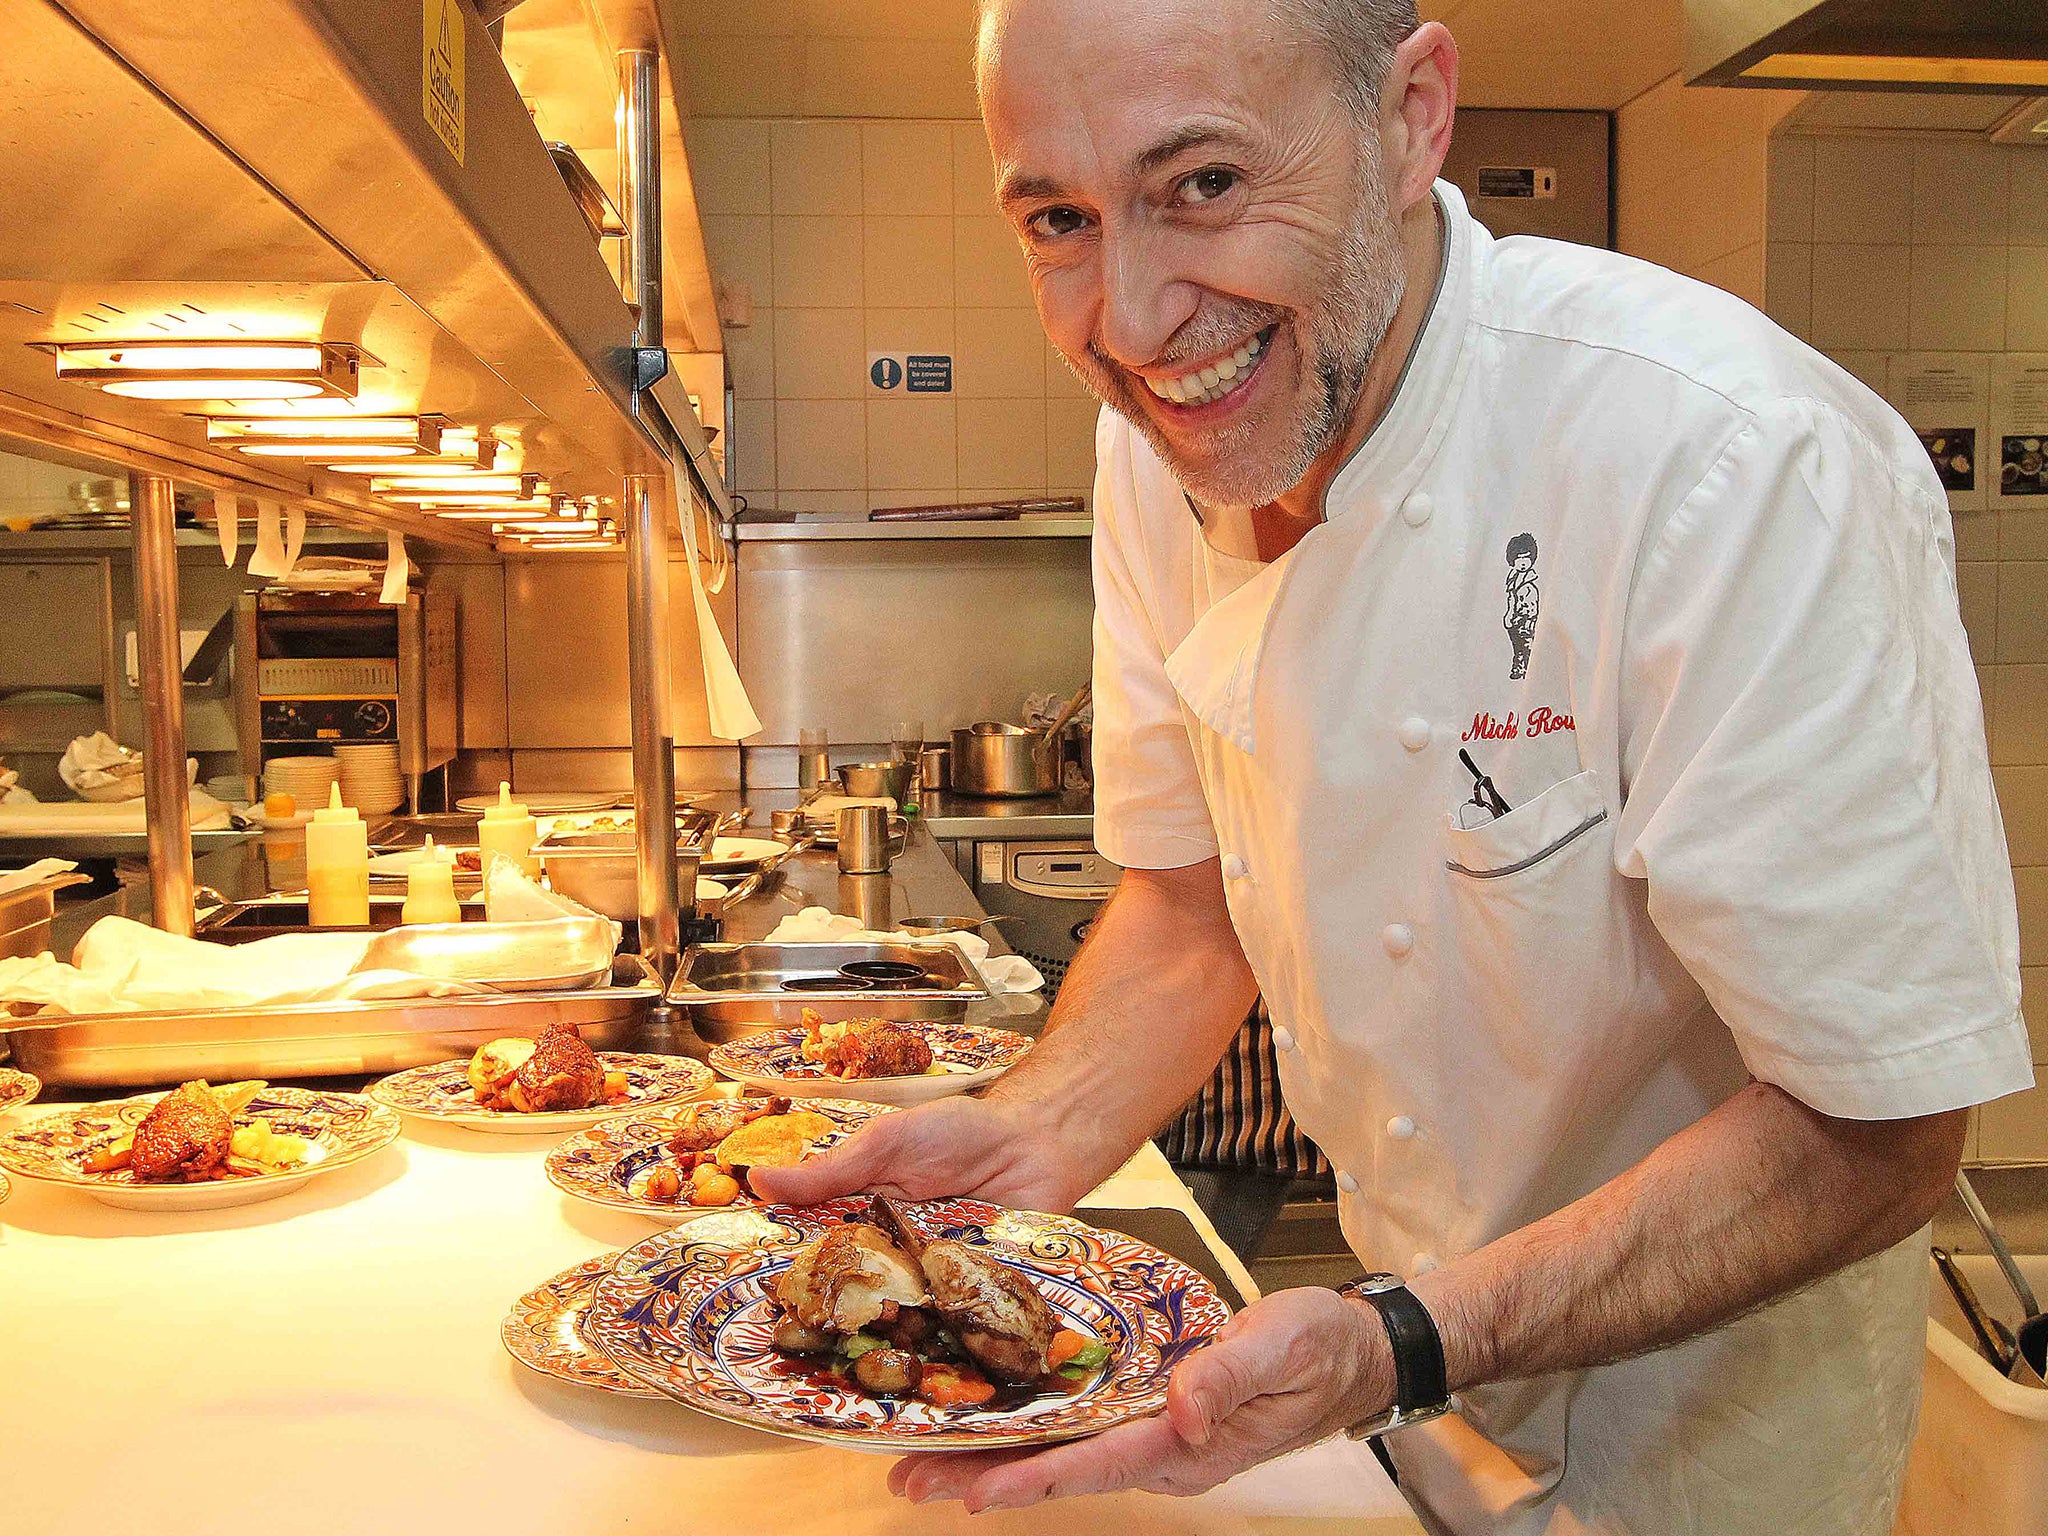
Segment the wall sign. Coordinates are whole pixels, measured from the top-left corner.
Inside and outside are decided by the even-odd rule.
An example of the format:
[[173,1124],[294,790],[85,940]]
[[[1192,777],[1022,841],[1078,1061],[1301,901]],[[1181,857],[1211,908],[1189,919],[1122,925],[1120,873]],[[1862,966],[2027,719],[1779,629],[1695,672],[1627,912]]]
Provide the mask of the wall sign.
[[869,354],[868,380],[873,389],[884,392],[893,392],[900,389],[908,393],[951,393],[953,389],[953,357],[948,354],[904,354],[875,352]]
[[1985,509],[1988,478],[1998,470],[1984,461],[1990,438],[1988,360],[1980,354],[1909,353],[1891,356],[1888,398],[1919,436],[1954,512]]
[[466,92],[464,19],[457,0],[422,0],[422,108],[425,121],[459,164],[465,162]]
[[1557,194],[1557,172],[1551,167],[1503,166],[1480,166],[1477,171],[1476,186],[1477,196],[1484,198],[1550,199]]

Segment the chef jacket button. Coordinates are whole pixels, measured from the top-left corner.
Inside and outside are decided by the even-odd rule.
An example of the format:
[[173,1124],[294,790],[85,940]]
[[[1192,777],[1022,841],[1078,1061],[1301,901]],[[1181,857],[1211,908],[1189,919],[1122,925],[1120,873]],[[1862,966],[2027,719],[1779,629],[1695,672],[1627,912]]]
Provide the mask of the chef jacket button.
[[1350,1173],[1346,1171],[1339,1171],[1336,1176],[1336,1184],[1340,1191],[1347,1194],[1357,1193],[1359,1187],[1357,1179]]
[[1401,721],[1397,732],[1401,745],[1410,752],[1419,752],[1430,744],[1432,732],[1429,721],[1419,716],[1411,716]]
[[1276,1025],[1273,1029],[1272,1036],[1275,1047],[1282,1051],[1291,1051],[1295,1049],[1295,1038],[1290,1030],[1283,1026]]
[[1401,505],[1401,516],[1410,527],[1419,528],[1429,521],[1434,509],[1432,498],[1425,492],[1417,491],[1405,498]]
[[1398,1115],[1391,1118],[1386,1125],[1387,1134],[1393,1139],[1404,1140],[1412,1138],[1416,1132],[1416,1125],[1412,1118],[1405,1115]]
[[1414,931],[1410,925],[1398,922],[1387,925],[1382,931],[1382,942],[1388,954],[1396,958],[1403,958],[1412,951],[1415,941]]
[[1249,872],[1249,865],[1240,855],[1233,853],[1225,856],[1221,863],[1221,873],[1227,880],[1238,880],[1244,878]]
[[1411,1261],[1411,1275],[1418,1276],[1426,1274],[1439,1267],[1438,1262],[1433,1256],[1425,1252],[1418,1252]]

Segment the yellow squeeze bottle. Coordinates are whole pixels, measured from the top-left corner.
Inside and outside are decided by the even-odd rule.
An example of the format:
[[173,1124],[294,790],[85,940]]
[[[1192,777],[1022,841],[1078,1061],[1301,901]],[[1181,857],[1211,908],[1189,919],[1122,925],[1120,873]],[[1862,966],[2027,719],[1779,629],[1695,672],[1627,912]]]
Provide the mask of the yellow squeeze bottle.
[[538,839],[537,819],[530,814],[526,805],[511,799],[508,782],[501,781],[499,802],[485,809],[478,831],[480,865],[487,871],[494,853],[512,859],[528,877],[538,879],[541,873],[541,861],[531,852]]
[[306,862],[310,925],[314,927],[367,927],[369,923],[369,883],[367,827],[355,809],[342,804],[338,783],[331,788],[328,807],[316,810],[306,828]]
[[463,916],[453,888],[453,861],[441,858],[429,835],[419,856],[407,865],[408,890],[401,912],[401,922],[405,925],[460,922]]

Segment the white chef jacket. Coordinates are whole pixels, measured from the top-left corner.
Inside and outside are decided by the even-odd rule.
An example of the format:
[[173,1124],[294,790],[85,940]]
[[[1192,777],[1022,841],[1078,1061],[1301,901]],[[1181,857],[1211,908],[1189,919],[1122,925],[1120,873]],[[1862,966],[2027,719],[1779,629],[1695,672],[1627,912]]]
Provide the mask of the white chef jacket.
[[[1958,616],[1947,505],[1920,443],[1876,394],[1735,299],[1645,263],[1570,243],[1490,236],[1441,182],[1445,271],[1393,404],[1329,488],[1325,521],[1268,565],[1223,552],[1142,438],[1105,411],[1096,484],[1095,839],[1123,867],[1178,867],[1219,855],[1232,921],[1272,1013],[1287,1104],[1335,1165],[1346,1238],[1367,1267],[1415,1275],[1559,1208],[1621,1172],[1756,1077],[1836,1117],[1903,1118],[1964,1106],[2029,1086],[2014,899],[1974,676]],[[1888,1531],[1917,1405],[1926,1283],[1924,1234],[1707,1336],[1620,1364],[1462,1393],[1458,1415],[1389,1438],[1405,1489],[1433,1531],[1725,1536]],[[1513,808],[1496,820],[1472,811],[1463,745]]]

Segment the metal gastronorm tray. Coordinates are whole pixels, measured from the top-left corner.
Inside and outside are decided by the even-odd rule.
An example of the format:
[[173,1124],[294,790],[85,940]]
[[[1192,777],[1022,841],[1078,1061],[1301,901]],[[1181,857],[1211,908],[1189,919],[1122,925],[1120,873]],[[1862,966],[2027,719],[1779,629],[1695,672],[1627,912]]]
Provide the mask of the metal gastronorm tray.
[[537,1034],[548,1023],[569,1022],[596,1050],[630,1047],[660,990],[652,981],[566,991],[379,1001],[250,1006],[230,1009],[126,1012],[3,1021],[15,1064],[54,1085],[139,1087],[202,1077],[217,1080],[380,1074],[463,1056],[496,1037]]
[[[971,1004],[991,996],[982,975],[957,946],[946,942],[756,943],[694,945],[685,950],[669,994],[670,1003],[690,1008],[699,1033],[708,1039],[723,1040],[761,1028],[795,1026],[807,1009],[831,1021],[855,1017],[897,1020],[958,1020]],[[832,976],[848,961],[907,961],[923,968],[935,978],[932,986],[795,992],[783,990],[784,981]]]

